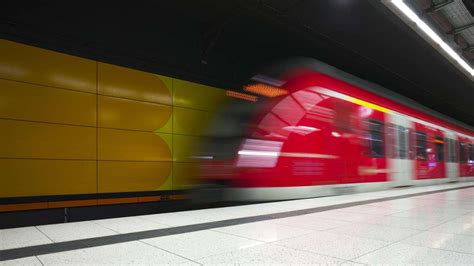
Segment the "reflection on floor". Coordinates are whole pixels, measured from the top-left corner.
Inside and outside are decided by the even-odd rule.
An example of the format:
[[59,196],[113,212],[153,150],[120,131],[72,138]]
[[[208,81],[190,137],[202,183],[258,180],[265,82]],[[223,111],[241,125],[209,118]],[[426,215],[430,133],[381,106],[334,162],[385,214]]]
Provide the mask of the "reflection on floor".
[[[219,264],[223,263],[246,264],[311,264],[325,263],[330,264],[447,264],[451,265],[474,264],[474,183],[458,183],[426,187],[418,187],[360,194],[211,209],[111,219],[0,230],[0,258],[2,266],[16,263],[32,265],[67,264]],[[180,232],[172,231],[159,237],[148,237],[140,232],[166,231],[176,227],[188,228],[197,224],[210,224],[214,226],[204,230],[196,229]],[[257,222],[242,222],[229,226],[222,226],[214,222],[260,215],[268,215]],[[314,211],[314,208],[369,200],[380,199],[380,201],[343,208],[335,208],[323,211]],[[83,248],[67,248],[60,251],[69,241],[84,239],[82,243],[92,243],[91,238],[95,238],[93,247]],[[275,213],[297,211],[303,209],[313,209],[307,214],[276,218]],[[127,233],[131,237],[118,242],[107,242],[111,237]],[[16,260],[4,260],[11,250],[17,250]],[[382,200],[388,197],[405,196],[396,199]],[[436,192],[429,194],[416,194],[424,192]],[[30,249],[26,252],[28,246],[37,246]],[[46,252],[41,247],[49,246]],[[438,192],[447,189],[453,190]]]

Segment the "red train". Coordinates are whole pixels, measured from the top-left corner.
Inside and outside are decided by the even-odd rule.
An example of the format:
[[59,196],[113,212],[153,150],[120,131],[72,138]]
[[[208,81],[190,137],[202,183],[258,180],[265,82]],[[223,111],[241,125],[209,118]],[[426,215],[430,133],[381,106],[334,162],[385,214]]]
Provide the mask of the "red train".
[[268,71],[270,74],[255,76],[240,98],[248,100],[226,107],[211,128],[214,138],[206,145],[201,154],[206,160],[202,164],[202,176],[206,182],[226,186],[224,198],[232,200],[279,200],[359,192],[400,186],[423,185],[474,179],[474,131],[468,126],[463,125],[378,86],[345,73],[315,60],[301,59]]

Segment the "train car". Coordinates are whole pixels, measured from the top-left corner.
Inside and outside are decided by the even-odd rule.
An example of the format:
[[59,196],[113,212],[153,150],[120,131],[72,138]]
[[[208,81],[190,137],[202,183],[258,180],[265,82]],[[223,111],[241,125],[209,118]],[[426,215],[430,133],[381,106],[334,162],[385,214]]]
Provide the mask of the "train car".
[[[315,60],[299,59],[286,64],[254,77],[241,94],[259,97],[257,101],[239,106],[232,106],[225,110],[210,130],[216,134],[200,155],[208,160],[202,163],[202,182],[225,186],[223,197],[228,200],[279,200],[333,195],[416,185],[428,185],[474,179],[474,131],[470,128],[378,86],[355,77]],[[244,127],[233,135],[231,128],[240,128],[236,124],[244,120]]]

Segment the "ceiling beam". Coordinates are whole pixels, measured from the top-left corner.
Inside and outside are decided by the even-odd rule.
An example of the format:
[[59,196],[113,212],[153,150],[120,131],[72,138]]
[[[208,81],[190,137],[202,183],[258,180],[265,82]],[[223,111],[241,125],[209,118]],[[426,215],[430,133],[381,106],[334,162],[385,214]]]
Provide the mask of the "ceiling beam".
[[425,10],[425,13],[429,13],[434,12],[440,10],[445,7],[455,2],[453,1],[455,0],[447,0],[441,3],[436,4],[432,4],[431,7]]
[[463,31],[472,27],[474,27],[474,23],[470,23],[470,24],[465,25],[455,28],[454,28],[447,33],[449,34],[457,34]]
[[469,46],[464,48],[463,47],[463,51],[469,52],[470,51],[474,51],[474,46],[472,45]]

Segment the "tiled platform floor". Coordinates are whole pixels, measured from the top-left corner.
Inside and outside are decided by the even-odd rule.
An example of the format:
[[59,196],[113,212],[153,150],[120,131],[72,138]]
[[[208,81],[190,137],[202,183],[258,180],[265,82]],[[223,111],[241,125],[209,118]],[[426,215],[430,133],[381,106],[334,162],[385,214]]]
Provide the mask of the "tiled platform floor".
[[[192,230],[179,234],[175,232],[159,237],[146,237],[109,244],[105,243],[87,248],[74,248],[59,252],[40,252],[31,256],[21,256],[16,259],[0,261],[0,265],[21,264],[32,265],[71,264],[323,264],[423,264],[474,265],[474,187],[460,188],[474,185],[468,182],[425,187],[419,187],[341,196],[290,201],[142,216],[0,230],[0,250],[4,250],[55,243],[53,247],[74,240],[96,238],[99,242],[109,236],[153,230],[165,231],[173,227],[199,224],[267,214],[269,218],[256,222],[242,222],[229,226],[217,226],[203,230]],[[407,196],[402,198],[322,211],[276,219],[271,214],[376,199],[382,199],[395,196]],[[412,194],[448,189],[460,189],[421,195]]]

